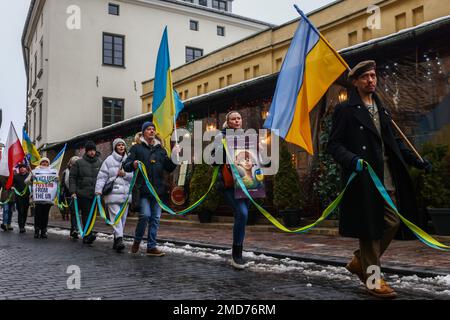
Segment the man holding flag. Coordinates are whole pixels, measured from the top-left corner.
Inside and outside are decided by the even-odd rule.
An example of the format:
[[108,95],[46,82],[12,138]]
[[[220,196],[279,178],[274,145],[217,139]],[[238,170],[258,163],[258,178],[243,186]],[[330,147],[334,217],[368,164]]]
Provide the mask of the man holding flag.
[[[138,163],[142,162],[147,170],[149,181],[154,187],[159,197],[165,195],[164,171],[168,172],[172,172],[176,167],[169,156],[171,152],[176,156],[181,151],[177,145],[172,151],[170,143],[172,134],[175,128],[175,122],[177,113],[181,110],[183,105],[179,100],[174,100],[177,96],[174,93],[171,74],[167,30],[166,26],[158,53],[156,68],[154,96],[152,110],[153,118],[153,122],[145,122],[142,127],[142,136],[139,143],[132,147],[123,167],[126,172],[131,172],[138,169]],[[137,253],[144,235],[146,226],[148,225],[148,238],[146,255],[151,256],[163,256],[165,253],[158,249],[156,239],[161,213],[161,209],[157,201],[148,188],[141,175],[138,176],[140,180],[136,183],[140,186],[140,213],[138,223],[136,227],[135,238],[131,250],[132,253]],[[161,137],[161,142],[156,138],[157,132]]]

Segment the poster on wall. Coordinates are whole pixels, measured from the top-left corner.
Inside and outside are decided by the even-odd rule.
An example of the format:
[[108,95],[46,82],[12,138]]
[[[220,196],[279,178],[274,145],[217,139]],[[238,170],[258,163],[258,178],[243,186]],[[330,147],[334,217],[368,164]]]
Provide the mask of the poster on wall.
[[38,168],[34,170],[35,177],[33,181],[33,202],[42,202],[53,203],[55,199],[57,192],[57,185],[58,173],[56,169],[46,168]]
[[[234,136],[227,136],[227,141],[234,164],[239,173],[240,178],[250,194],[254,198],[265,198],[266,194],[265,191],[264,176],[259,162],[258,151],[258,135],[236,135]],[[235,179],[235,198],[238,199],[247,198],[244,192],[241,188],[235,176],[232,177]],[[234,149],[230,147],[234,145]]]

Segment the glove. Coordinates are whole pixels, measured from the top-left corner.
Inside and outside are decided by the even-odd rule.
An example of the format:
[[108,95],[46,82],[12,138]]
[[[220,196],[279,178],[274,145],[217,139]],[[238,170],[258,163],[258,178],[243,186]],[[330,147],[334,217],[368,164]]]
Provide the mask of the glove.
[[431,163],[431,162],[424,158],[423,157],[423,162],[419,159],[417,158],[414,164],[415,167],[419,169],[423,170],[427,173],[429,173],[431,172],[433,167]]
[[352,167],[353,167],[355,172],[362,172],[365,168],[366,170],[366,164],[365,164],[363,159],[359,157],[354,157],[352,161]]

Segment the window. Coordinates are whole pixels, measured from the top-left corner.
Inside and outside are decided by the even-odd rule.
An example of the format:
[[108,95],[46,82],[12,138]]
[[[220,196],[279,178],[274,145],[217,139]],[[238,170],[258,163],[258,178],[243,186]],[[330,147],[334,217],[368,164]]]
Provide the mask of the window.
[[202,91],[202,85],[198,85],[197,88],[197,95],[201,95]]
[[40,55],[39,53],[40,59],[40,69],[38,74],[38,78],[40,78],[42,76],[43,70],[43,59],[44,61],[43,54],[43,37],[40,41]]
[[207,6],[207,0],[199,0],[199,5],[206,6]]
[[199,22],[194,20],[190,20],[190,30],[198,31],[199,29]]
[[244,80],[246,80],[250,79],[250,68],[246,68],[244,71]]
[[42,28],[43,25],[43,13],[41,13],[40,20],[40,24]]
[[420,7],[413,9],[413,25],[416,26],[424,22],[424,8],[425,7],[421,6]]
[[184,99],[188,99],[189,94],[189,90],[185,90],[184,93]]
[[35,52],[34,59],[34,67],[35,65],[34,72],[34,83],[36,83],[37,75],[37,52]]
[[396,16],[395,17],[396,32],[400,31],[401,30],[406,28],[406,13],[403,13]]
[[119,5],[114,4],[110,3],[108,5],[108,12],[110,15],[114,15],[119,16]]
[[349,47],[350,46],[355,45],[357,42],[357,31],[354,31],[348,34]]
[[209,83],[207,82],[205,83],[204,84],[204,93],[207,93],[208,91]]
[[33,113],[33,139],[34,140],[33,143],[35,143],[36,137],[36,110],[34,110]]
[[227,86],[231,85],[232,83],[232,74],[228,74],[230,75],[227,75]]
[[103,98],[103,127],[116,123],[123,120],[124,118],[124,99]]
[[39,106],[39,134],[37,138],[38,141],[41,140],[42,126],[42,117],[43,119],[42,112],[42,103],[40,103]]
[[372,37],[372,30],[370,28],[366,27],[364,27],[363,30],[363,41],[367,41],[371,39]]
[[254,78],[259,76],[260,74],[260,69],[259,65],[255,65],[254,67],[253,65],[253,76]]
[[217,26],[217,35],[220,36],[225,36],[225,27],[223,26]]
[[124,36],[109,34],[103,33],[103,64],[108,65],[115,66],[119,66],[124,67]]
[[219,88],[223,88],[225,85],[225,79],[224,77],[220,77],[219,80]]
[[199,58],[203,56],[203,49],[194,48],[190,47],[186,47],[186,63],[194,60]]
[[276,70],[279,71],[281,70],[283,58],[280,58],[276,59]]
[[212,4],[213,8],[221,10],[227,11],[227,1],[219,0],[213,0]]

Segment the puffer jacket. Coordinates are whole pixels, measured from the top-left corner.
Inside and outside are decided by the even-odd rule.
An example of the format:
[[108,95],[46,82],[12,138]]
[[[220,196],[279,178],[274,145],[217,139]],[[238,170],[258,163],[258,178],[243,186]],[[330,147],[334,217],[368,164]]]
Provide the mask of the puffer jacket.
[[[126,173],[125,177],[117,177],[118,173],[127,157],[127,155],[121,156],[117,152],[113,151],[111,155],[107,157],[103,163],[97,176],[95,191],[97,193],[102,193],[105,184],[115,179],[112,192],[109,194],[104,196],[105,204],[121,204],[125,202],[129,191],[130,185],[133,175],[133,173]],[[131,193],[130,195],[130,202],[131,200]]]
[[83,157],[74,163],[70,170],[69,181],[69,188],[70,194],[75,194],[79,197],[87,198],[91,198],[95,197],[95,187],[98,173],[102,164],[102,163],[97,154],[93,159],[84,154]]

